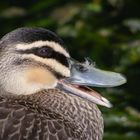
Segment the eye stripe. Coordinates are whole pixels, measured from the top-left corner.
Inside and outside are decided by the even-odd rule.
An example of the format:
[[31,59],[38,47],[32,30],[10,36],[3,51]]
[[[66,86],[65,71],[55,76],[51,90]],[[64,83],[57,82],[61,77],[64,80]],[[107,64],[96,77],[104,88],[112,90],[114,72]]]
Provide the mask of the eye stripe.
[[[25,50],[18,50],[17,52],[24,54],[32,54],[36,55],[45,59],[46,58],[47,58],[50,59],[48,58],[54,59],[63,65],[67,67],[69,67],[69,65],[68,58],[62,54],[53,50],[53,49],[47,46],[43,46],[40,48],[36,48],[38,47],[34,48]],[[45,48],[47,49],[46,55],[42,55],[39,53],[40,49],[44,49],[42,48],[46,49]]]
[[59,73],[64,76],[67,77],[71,76],[70,75],[70,71],[69,68],[63,65],[54,59],[45,59],[36,55],[32,54],[23,54],[22,57],[22,59],[29,59],[27,60],[32,59],[35,61],[35,62],[43,64],[49,67],[53,70],[57,72],[58,73]]
[[48,46],[57,52],[58,52],[66,56],[66,57],[70,57],[68,52],[65,50],[67,49],[65,49],[59,44],[55,42],[51,41],[43,41],[39,40],[41,41],[36,41],[32,43],[22,44],[24,43],[20,44],[17,44],[16,46],[17,50],[24,50],[36,48],[41,48],[43,46]]

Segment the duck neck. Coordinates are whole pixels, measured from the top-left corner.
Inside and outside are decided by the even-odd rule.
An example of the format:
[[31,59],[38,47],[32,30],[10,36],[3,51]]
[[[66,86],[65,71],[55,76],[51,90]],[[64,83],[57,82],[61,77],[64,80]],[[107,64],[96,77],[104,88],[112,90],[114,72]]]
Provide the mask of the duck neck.
[[[82,134],[86,134],[86,138],[88,136],[98,136],[98,140],[102,139],[103,127],[103,121],[101,113],[95,104],[93,104],[87,101],[75,96],[73,96],[63,92],[63,91],[55,89],[48,89],[50,90],[45,90],[35,94],[23,96],[14,96],[9,98],[7,99],[14,100],[17,102],[33,110],[34,111],[38,111],[39,113],[43,113],[48,116],[48,115],[50,111],[51,117],[54,115],[54,117],[59,117],[63,119],[77,127]],[[97,135],[100,133],[102,135]]]

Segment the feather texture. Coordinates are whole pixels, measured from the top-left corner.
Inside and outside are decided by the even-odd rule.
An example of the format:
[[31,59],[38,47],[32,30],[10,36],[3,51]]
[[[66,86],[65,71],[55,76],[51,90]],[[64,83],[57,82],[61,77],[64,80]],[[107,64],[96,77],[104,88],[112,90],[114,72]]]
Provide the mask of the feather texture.
[[103,120],[100,112],[98,108],[93,104],[87,101],[75,96],[69,95],[60,90],[54,89],[46,90],[32,95],[20,96],[12,96],[0,97],[0,140],[101,140],[103,132]]

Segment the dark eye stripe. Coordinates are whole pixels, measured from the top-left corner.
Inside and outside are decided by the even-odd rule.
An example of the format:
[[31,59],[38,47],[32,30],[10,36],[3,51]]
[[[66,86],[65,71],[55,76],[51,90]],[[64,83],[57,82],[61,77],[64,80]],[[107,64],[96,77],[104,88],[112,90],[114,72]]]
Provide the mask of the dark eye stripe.
[[[49,58],[54,59],[63,65],[67,67],[69,67],[69,65],[68,58],[64,55],[60,53],[55,51],[51,48],[47,46],[43,46],[39,48],[35,48],[24,50],[18,50],[19,53],[26,54],[32,54],[36,55],[45,59],[45,58]],[[46,55],[44,51],[44,55],[40,53],[41,49],[43,51],[44,48],[46,51]]]

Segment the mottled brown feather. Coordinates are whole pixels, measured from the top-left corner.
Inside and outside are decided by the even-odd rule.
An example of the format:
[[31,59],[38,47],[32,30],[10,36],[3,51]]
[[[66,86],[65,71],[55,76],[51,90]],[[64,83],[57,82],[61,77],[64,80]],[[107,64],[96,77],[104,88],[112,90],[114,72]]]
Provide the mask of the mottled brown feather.
[[89,102],[78,97],[69,95],[59,90],[53,89],[42,91],[42,92],[31,95],[21,96],[12,96],[0,97],[0,140],[101,140],[103,132],[103,120],[100,112],[98,108],[93,104]]

